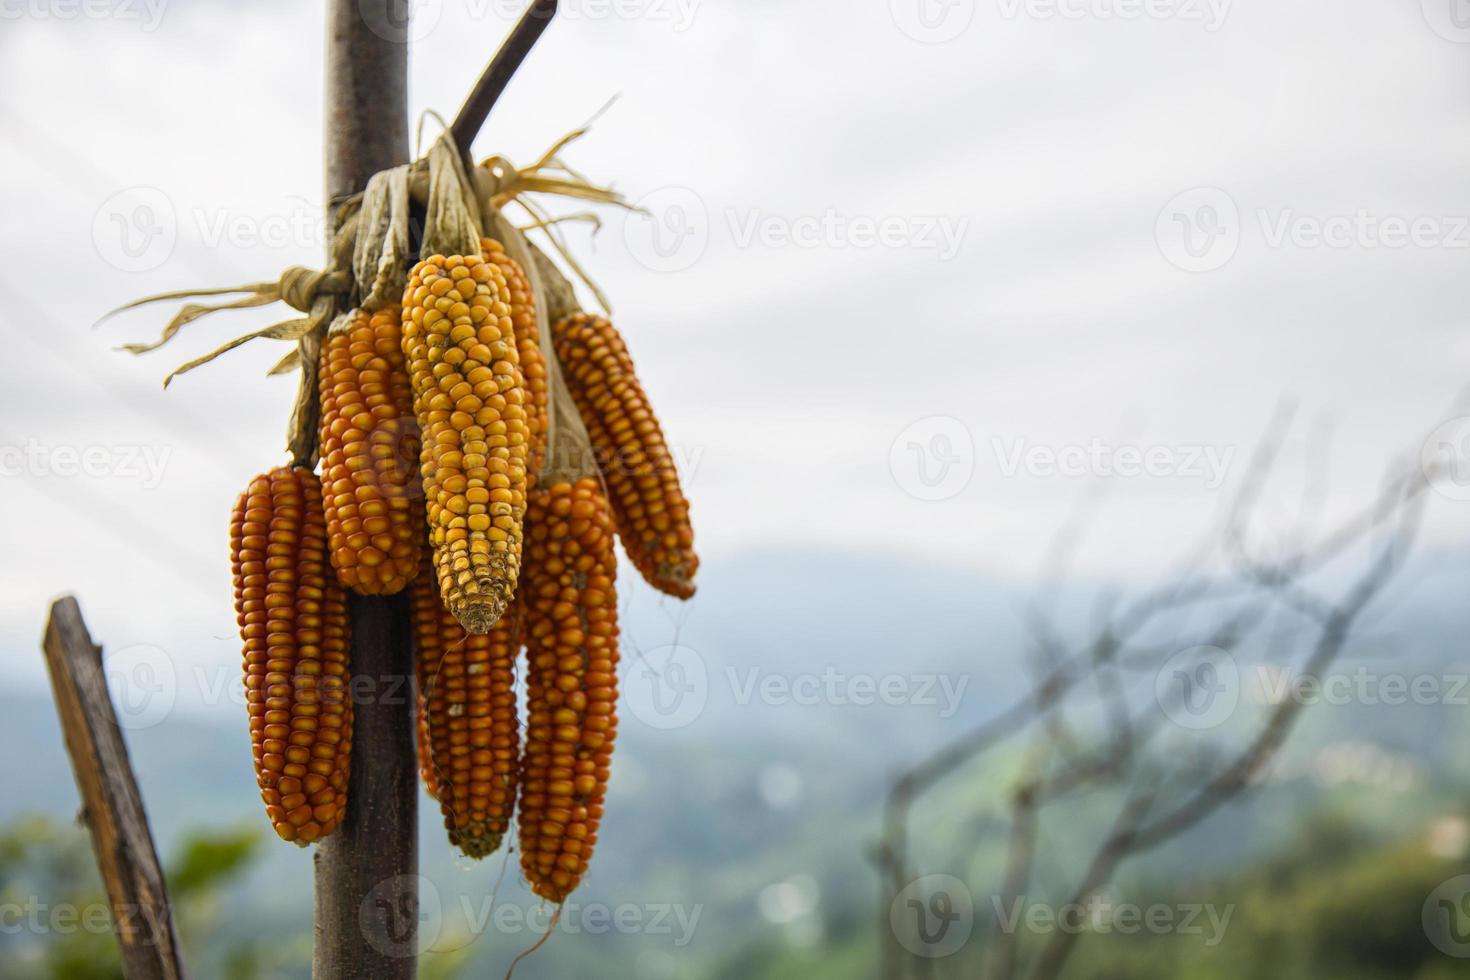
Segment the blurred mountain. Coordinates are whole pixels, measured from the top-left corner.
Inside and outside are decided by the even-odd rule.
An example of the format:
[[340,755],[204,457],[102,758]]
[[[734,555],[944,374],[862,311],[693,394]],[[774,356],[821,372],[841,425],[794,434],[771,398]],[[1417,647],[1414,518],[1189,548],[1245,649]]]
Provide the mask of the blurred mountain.
[[[524,978],[613,975],[710,977],[753,950],[800,950],[843,940],[845,955],[863,958],[878,888],[867,854],[876,836],[884,789],[894,773],[1013,699],[1026,684],[1022,589],[975,573],[867,556],[756,554],[707,569],[698,600],[685,609],[636,587],[628,601],[622,726],[607,815],[592,874],[575,901],[640,920],[636,929],[600,928],[594,914],[517,971]],[[1286,842],[1300,815],[1320,806],[1345,807],[1367,824],[1401,829],[1456,803],[1470,784],[1470,765],[1455,748],[1466,743],[1467,711],[1450,706],[1347,703],[1310,709],[1287,754],[1251,792],[1147,861],[1147,874],[1160,880],[1222,868]],[[189,831],[262,824],[242,711],[229,702],[207,717],[178,712],[126,736],[160,848],[168,855]],[[434,803],[421,799],[421,868],[439,894],[427,931],[445,965],[465,959],[478,971],[495,968],[539,938],[534,900],[501,854],[473,868],[449,854]],[[1368,619],[1341,666],[1446,677],[1462,666],[1467,610],[1452,583],[1466,579],[1457,564],[1430,563]],[[987,762],[957,775],[916,811],[916,854],[928,869],[985,877],[996,867],[999,841],[985,826],[1004,796],[1019,747],[1007,743]],[[19,749],[0,760],[0,823],[31,812],[71,818],[78,800],[50,702],[0,692],[0,738]],[[311,853],[268,841],[263,858],[234,890],[224,933],[295,936],[309,929]],[[1100,797],[1073,806],[1047,855],[1060,880],[1105,824],[1110,801]],[[1056,597],[1058,627],[1073,632],[1087,623],[1097,583],[1078,583]],[[703,707],[661,713],[653,692],[672,682]]]

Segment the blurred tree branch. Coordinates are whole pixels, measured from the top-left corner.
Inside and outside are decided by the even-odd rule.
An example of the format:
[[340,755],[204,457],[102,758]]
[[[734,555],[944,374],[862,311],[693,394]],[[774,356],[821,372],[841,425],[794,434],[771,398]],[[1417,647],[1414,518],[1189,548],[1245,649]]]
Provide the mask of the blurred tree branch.
[[[1217,527],[1154,589],[1129,603],[1111,592],[1099,595],[1086,639],[1069,645],[1057,623],[1057,591],[1097,510],[1094,499],[1083,503],[1079,522],[1060,531],[1045,566],[1051,593],[1025,611],[1034,682],[1016,702],[931,753],[892,781],[885,801],[880,840],[872,854],[881,879],[882,976],[890,980],[937,975],[942,962],[908,951],[889,923],[891,905],[921,873],[910,854],[910,826],[915,805],[940,784],[1016,735],[1033,732],[1008,807],[1004,868],[992,896],[1008,908],[1023,900],[1035,880],[1037,850],[1048,803],[1104,788],[1121,794],[1121,807],[1070,891],[1070,905],[1080,905],[1107,886],[1124,861],[1157,847],[1200,823],[1246,791],[1286,744],[1307,703],[1289,694],[1269,704],[1230,752],[1197,733],[1186,750],[1153,751],[1159,733],[1168,729],[1169,705],[1154,696],[1140,699],[1137,678],[1153,676],[1174,657],[1194,650],[1227,652],[1252,639],[1279,653],[1307,648],[1298,676],[1320,676],[1339,657],[1364,612],[1399,573],[1417,537],[1429,481],[1416,460],[1396,463],[1369,506],[1320,533],[1327,472],[1325,452],[1312,452],[1292,529],[1264,548],[1251,536],[1291,427],[1293,411],[1284,406],[1273,420]],[[986,980],[1051,980],[1061,974],[1080,938],[1076,930],[1055,930],[1028,950],[1018,927],[992,930],[983,963]],[[1363,568],[1334,589],[1312,579],[1365,547],[1370,552]],[[1087,719],[1079,730],[1072,716]]]

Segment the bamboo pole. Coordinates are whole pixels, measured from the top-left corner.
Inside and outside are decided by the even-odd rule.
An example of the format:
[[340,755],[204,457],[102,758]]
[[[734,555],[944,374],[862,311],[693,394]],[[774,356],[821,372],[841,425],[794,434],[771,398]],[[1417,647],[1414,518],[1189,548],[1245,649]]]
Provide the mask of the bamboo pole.
[[[317,980],[392,980],[415,977],[418,938],[417,783],[413,717],[411,635],[406,597],[351,597],[354,734],[347,812],[339,830],[317,846],[315,861],[315,937],[313,976]],[[372,173],[408,162],[407,75],[408,7],[397,0],[328,0],[325,133],[325,182],[329,205],[363,189]]]

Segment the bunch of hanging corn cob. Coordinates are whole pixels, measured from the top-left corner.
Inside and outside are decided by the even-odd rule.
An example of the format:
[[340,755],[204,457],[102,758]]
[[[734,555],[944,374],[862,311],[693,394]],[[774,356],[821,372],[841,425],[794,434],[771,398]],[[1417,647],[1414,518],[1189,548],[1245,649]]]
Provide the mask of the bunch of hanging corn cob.
[[[653,586],[682,599],[691,596],[696,566],[687,507],[669,451],[620,336],[608,320],[575,312],[554,325],[549,334],[563,377],[602,470],[573,479],[547,470],[550,377],[533,295],[523,270],[498,241],[486,238],[479,255],[433,256],[412,267],[401,306],[340,318],[321,346],[320,481],[306,469],[281,468],[255,480],[237,505],[234,527],[236,584],[257,770],[269,816],[281,837],[306,845],[332,832],[344,814],[351,737],[351,705],[344,696],[348,622],[343,587],[367,596],[410,591],[416,650],[419,757],[426,788],[441,805],[451,843],[476,859],[498,850],[518,807],[523,871],[537,894],[561,903],[583,876],[597,838],[616,728],[617,648],[615,532],[634,565]],[[516,657],[525,648],[529,715],[523,748],[514,686]],[[404,462],[405,447],[418,454],[418,472]]]
[[[413,266],[400,307],[342,319],[323,343],[320,368],[322,482],[305,470],[279,470],[254,482],[237,509],[236,566],[258,773],[271,820],[284,838],[306,844],[334,830],[344,807],[352,707],[339,696],[323,707],[320,676],[342,683],[347,620],[341,585],[368,596],[411,590],[419,689],[419,750],[423,779],[441,805],[451,842],[477,859],[498,850],[519,802],[523,870],[537,894],[562,902],[585,873],[601,817],[615,729],[617,642],[614,523],[636,568],[656,587],[684,599],[692,594],[695,561],[687,508],[665,442],[617,332],[606,319],[575,314],[555,325],[550,336],[604,472],[573,480],[537,477],[547,453],[549,387],[533,296],[523,271],[499,242],[485,238],[480,255],[431,257]],[[522,753],[514,684],[516,655],[525,646],[530,715]],[[418,475],[403,463],[404,446],[420,446]],[[263,600],[269,620],[263,628],[246,609]]]
[[[280,836],[303,846],[333,833],[347,812],[352,741],[349,596],[409,595],[415,645],[420,769],[428,792],[441,806],[450,842],[474,858],[494,853],[518,818],[522,870],[537,895],[562,903],[587,871],[603,810],[615,735],[618,650],[615,536],[640,574],[654,587],[679,599],[692,597],[697,566],[687,506],[669,449],[620,334],[607,319],[578,311],[570,286],[500,213],[512,199],[542,217],[520,194],[530,190],[622,205],[612,190],[594,187],[556,161],[556,148],[526,172],[496,156],[468,176],[446,135],[417,163],[378,175],[342,215],[328,270],[288,269],[277,283],[252,283],[244,300],[185,307],[155,344],[127,345],[134,354],[155,349],[204,313],[282,300],[309,315],[249,334],[181,367],[170,379],[258,336],[300,342],[276,369],[303,368],[291,443],[295,463],[255,478],[236,504],[231,530],[236,609],[242,637],[250,729],[258,780],[269,818]],[[427,211],[423,238],[441,250],[409,266],[409,196]],[[517,658],[524,648],[528,715],[522,740],[515,682]],[[206,290],[139,301],[215,295],[232,290]]]

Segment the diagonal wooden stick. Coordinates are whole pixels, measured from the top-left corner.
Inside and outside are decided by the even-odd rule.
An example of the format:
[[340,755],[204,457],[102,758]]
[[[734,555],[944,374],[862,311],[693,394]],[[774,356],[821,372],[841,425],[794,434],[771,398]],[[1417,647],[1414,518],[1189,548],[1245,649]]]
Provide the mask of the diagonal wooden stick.
[[471,144],[506,87],[557,12],[559,0],[534,0],[485,70],[459,111],[451,127],[453,138],[471,173],[474,165],[470,153]]
[[104,881],[121,950],[124,975],[130,980],[181,980],[186,976],[177,932],[149,826],[105,680],[100,648],[91,640],[75,597],[65,596],[51,607],[43,647],[66,744],[83,803],[83,818],[91,834],[96,859]]

